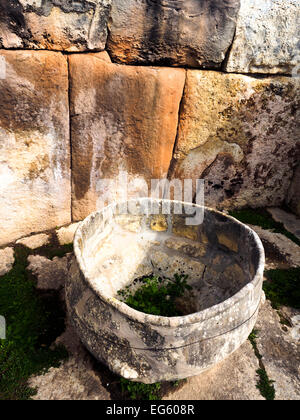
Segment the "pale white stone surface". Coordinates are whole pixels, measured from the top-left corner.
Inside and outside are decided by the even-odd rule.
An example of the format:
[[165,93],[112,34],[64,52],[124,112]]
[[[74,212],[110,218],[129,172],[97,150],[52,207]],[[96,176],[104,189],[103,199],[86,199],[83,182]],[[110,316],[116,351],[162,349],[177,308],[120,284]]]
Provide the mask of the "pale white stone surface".
[[299,39],[300,5],[299,0],[241,0],[241,6],[237,23],[236,33],[233,44],[226,67],[226,71],[231,72],[254,73],[263,73],[274,74],[279,73],[290,74],[297,70],[297,65],[300,69],[300,46]]
[[26,246],[27,248],[34,249],[41,247],[48,244],[50,238],[48,234],[39,234],[23,238],[18,240],[16,243],[19,244]]
[[79,223],[75,223],[65,227],[63,227],[57,230],[56,231],[56,232],[60,245],[64,245],[69,244],[73,242],[74,236],[79,225]]
[[10,271],[14,263],[14,252],[13,248],[7,248],[0,250],[0,276],[2,276],[6,274],[6,273]]

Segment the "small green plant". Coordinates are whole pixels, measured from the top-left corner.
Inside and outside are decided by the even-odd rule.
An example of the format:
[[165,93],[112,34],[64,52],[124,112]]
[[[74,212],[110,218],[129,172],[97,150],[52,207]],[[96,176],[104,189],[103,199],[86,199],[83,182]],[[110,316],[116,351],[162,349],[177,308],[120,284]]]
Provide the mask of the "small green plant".
[[279,269],[269,270],[265,272],[266,279],[268,280],[264,282],[263,287],[267,299],[271,300],[271,304],[274,309],[279,309],[281,305],[289,306],[300,310],[300,268],[291,268],[289,269]]
[[258,350],[256,342],[257,337],[258,333],[258,330],[254,329],[253,329],[248,338],[251,343],[254,350],[254,352],[257,358],[260,359],[262,358]]
[[140,383],[136,382],[132,382],[126,379],[122,378],[121,377],[120,381],[123,393],[128,393],[130,399],[137,400],[160,400],[161,383],[147,384]]
[[275,396],[275,391],[274,384],[273,386],[274,381],[269,379],[265,369],[259,369],[256,371],[259,376],[259,380],[257,386],[262,396],[267,400],[274,400]]
[[142,312],[149,314],[165,316],[170,317],[183,315],[176,306],[176,298],[182,297],[186,291],[193,289],[187,283],[187,277],[189,276],[176,274],[175,273],[174,280],[164,280],[157,276],[146,277],[141,279],[142,285],[133,295],[128,287],[118,292],[119,295],[123,297],[126,304],[131,307]]
[[264,209],[253,209],[249,208],[247,209],[243,209],[230,212],[230,215],[235,218],[244,223],[259,226],[265,229],[272,230],[277,233],[281,233],[300,246],[300,240],[294,235],[285,229],[283,224],[279,222],[274,221],[271,215]]
[[258,349],[256,341],[259,331],[255,329],[253,329],[248,338],[251,343],[254,350],[255,355],[258,359],[260,368],[255,372],[258,374],[259,378],[258,382],[256,386],[259,390],[262,396],[267,400],[274,400],[275,396],[275,391],[274,384],[273,386],[274,381],[269,379],[265,368],[262,362],[262,357]]
[[135,400],[157,400],[161,399],[162,395],[172,390],[172,388],[176,388],[185,383],[186,379],[169,382],[162,382],[164,383],[159,382],[152,384],[146,384],[135,382],[133,382],[123,378],[121,378],[120,381],[122,392],[123,394],[128,395],[129,398]]
[[59,366],[61,360],[67,357],[67,351],[62,347],[58,346],[50,349],[51,344],[60,333],[64,332],[64,312],[60,305],[58,294],[47,292],[39,294],[35,287],[35,279],[26,271],[27,261],[30,250],[24,247],[18,246],[15,250],[15,264],[10,272],[0,278],[0,314],[4,316],[7,324],[6,339],[0,341],[0,400],[23,400],[28,399],[37,392],[26,384],[31,375],[42,373],[52,366]]

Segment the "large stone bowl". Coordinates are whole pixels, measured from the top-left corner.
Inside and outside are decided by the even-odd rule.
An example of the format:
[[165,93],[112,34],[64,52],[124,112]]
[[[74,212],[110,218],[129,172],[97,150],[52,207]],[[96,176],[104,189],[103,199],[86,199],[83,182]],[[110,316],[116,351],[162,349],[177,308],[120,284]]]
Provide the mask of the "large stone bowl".
[[[104,363],[114,372],[130,380],[148,383],[176,380],[199,374],[222,360],[236,350],[247,338],[255,324],[261,299],[264,264],[264,251],[260,239],[253,230],[236,220],[217,211],[190,204],[185,204],[185,214],[177,214],[180,202],[161,200],[140,199],[129,202],[131,214],[124,214],[124,205],[112,205],[92,214],[81,223],[75,236],[74,247],[76,258],[72,264],[66,286],[66,298],[69,314],[79,336],[84,344],[95,357]],[[139,285],[135,280],[151,273],[172,279],[175,273],[187,274],[189,283],[194,289],[178,302],[186,316],[166,317],[146,314],[133,309],[119,299],[118,291],[129,285],[133,290]],[[191,218],[190,213],[196,210],[204,215],[203,223],[197,226],[189,225]],[[160,214],[150,215],[149,205],[156,205],[156,211]],[[169,205],[171,214],[165,215],[166,209]]]

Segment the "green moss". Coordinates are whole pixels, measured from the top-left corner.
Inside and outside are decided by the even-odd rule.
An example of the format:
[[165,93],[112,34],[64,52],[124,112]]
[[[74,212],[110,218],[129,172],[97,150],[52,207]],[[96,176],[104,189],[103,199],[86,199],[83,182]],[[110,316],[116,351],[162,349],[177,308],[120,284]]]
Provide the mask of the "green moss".
[[267,400],[274,400],[275,398],[275,391],[274,384],[273,386],[274,381],[269,379],[265,369],[259,369],[256,371],[259,376],[259,380],[257,386],[262,396]]
[[259,226],[265,229],[272,230],[277,233],[281,233],[300,246],[300,240],[295,236],[291,233],[285,229],[283,224],[275,221],[269,213],[264,209],[252,209],[243,209],[230,212],[230,215],[235,218],[244,223]]
[[183,385],[186,381],[186,379],[169,382],[159,382],[152,384],[146,384],[135,382],[133,382],[123,378],[120,378],[120,383],[122,391],[123,396],[127,397],[133,400],[160,400],[163,396],[167,394],[173,390]]
[[256,370],[257,376],[258,374],[259,379],[256,386],[259,390],[262,396],[267,400],[274,400],[275,396],[275,391],[274,384],[273,386],[274,381],[269,379],[265,368],[262,362],[262,357],[258,349],[256,341],[259,331],[254,329],[251,333],[248,338],[251,343],[254,350],[254,352],[259,361],[260,369]]
[[61,360],[67,356],[66,350],[62,347],[49,348],[50,344],[54,341],[56,337],[64,331],[64,311],[59,300],[58,293],[53,291],[39,293],[35,286],[37,281],[26,271],[27,261],[30,250],[18,245],[15,249],[15,262],[12,270],[0,278],[0,314],[5,317],[7,326],[6,339],[0,341],[0,400],[25,400],[35,394],[35,390],[26,385],[28,378],[32,375],[45,372],[50,366],[58,366]]
[[135,400],[159,400],[161,396],[160,392],[161,390],[161,383],[147,384],[140,383],[136,382],[132,382],[121,377],[120,382],[123,392],[128,394],[130,399]]
[[254,352],[257,358],[260,359],[262,358],[259,352],[257,347],[256,340],[258,332],[258,330],[253,329],[253,330],[249,336],[248,338],[251,343],[254,350]]
[[281,305],[289,306],[300,310],[300,268],[291,268],[289,269],[281,269],[269,270],[264,273],[267,279],[263,285],[263,289],[267,297],[271,302],[273,309],[279,309]]
[[170,317],[183,315],[176,306],[176,298],[183,296],[186,290],[191,290],[191,287],[187,283],[187,276],[175,274],[174,280],[164,280],[156,276],[146,277],[140,280],[144,283],[132,296],[128,286],[125,290],[119,291],[118,294],[124,298],[127,305],[135,309],[148,314],[158,315]]

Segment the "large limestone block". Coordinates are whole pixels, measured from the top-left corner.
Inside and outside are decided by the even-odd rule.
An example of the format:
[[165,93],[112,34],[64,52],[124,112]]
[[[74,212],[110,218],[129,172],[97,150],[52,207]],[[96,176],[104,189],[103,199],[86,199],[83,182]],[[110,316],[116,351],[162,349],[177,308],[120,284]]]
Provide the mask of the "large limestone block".
[[22,48],[60,50],[73,51],[96,50],[104,50],[107,36],[107,24],[110,8],[111,0],[79,0],[75,1],[57,0],[0,0],[0,45],[3,48]]
[[186,86],[181,111],[178,137],[172,166],[171,177],[176,178],[205,179],[205,204],[222,208],[250,206],[273,206],[282,203],[286,195],[300,151],[299,136],[299,93],[296,80],[288,77],[253,78],[248,76],[195,70],[188,70]]
[[[118,180],[119,172],[128,172],[128,181],[140,177],[144,180],[166,177],[172,156],[177,129],[179,107],[185,80],[185,70],[181,69],[135,67],[118,65],[107,62],[107,57],[102,53],[94,55],[73,55],[69,57],[71,82],[71,99],[73,191],[73,220],[80,220],[105,204],[105,186],[98,181],[104,179]],[[114,188],[108,185],[110,192]],[[141,187],[136,185],[137,191]]]
[[300,16],[300,5],[299,0],[241,0],[241,7],[237,23],[236,33],[233,44],[226,67],[227,72],[258,73],[282,73],[289,74],[293,72],[293,68],[297,72],[296,67],[300,65],[300,45],[299,40],[300,32],[299,28]]
[[196,67],[203,66],[216,68],[220,66],[233,39],[240,0],[208,0],[204,1],[194,0],[114,0],[109,25],[109,35],[108,46],[111,54],[116,61],[124,63],[146,63],[170,65],[180,65]]
[[2,227],[0,233],[0,245],[13,241],[32,232],[38,232],[53,228],[58,225],[70,224],[70,161],[69,138],[68,81],[68,69],[66,59],[59,53],[52,52],[8,51],[0,50],[0,55],[4,70],[0,79],[0,201],[0,219]]

